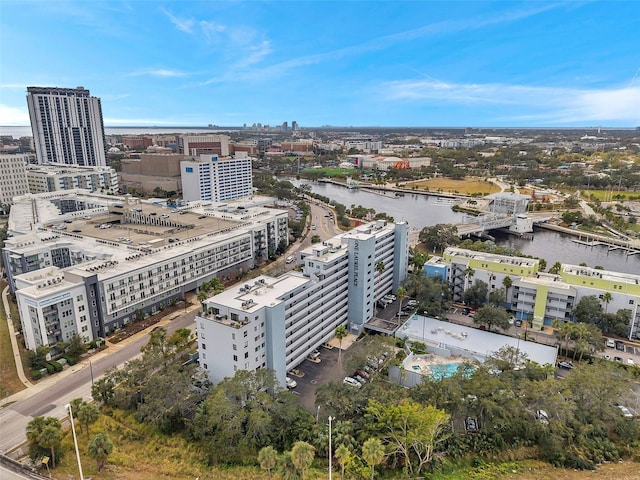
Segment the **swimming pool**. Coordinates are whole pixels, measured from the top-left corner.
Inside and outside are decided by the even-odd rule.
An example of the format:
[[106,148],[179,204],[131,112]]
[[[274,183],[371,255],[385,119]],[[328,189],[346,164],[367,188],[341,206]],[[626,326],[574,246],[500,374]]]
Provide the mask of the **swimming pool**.
[[438,379],[447,378],[452,376],[456,373],[458,369],[461,364],[459,363],[452,363],[448,364],[442,364],[430,365],[431,375],[434,379]]

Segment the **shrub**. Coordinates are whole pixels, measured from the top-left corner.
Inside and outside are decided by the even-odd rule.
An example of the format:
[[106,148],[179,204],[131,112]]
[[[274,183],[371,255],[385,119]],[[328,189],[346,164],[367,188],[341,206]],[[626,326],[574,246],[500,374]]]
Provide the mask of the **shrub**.
[[55,372],[55,368],[52,363],[53,362],[47,362],[46,367],[47,371],[49,375],[53,374]]
[[32,380],[36,381],[42,378],[42,375],[40,371],[38,370],[32,370],[31,372],[31,376]]
[[77,362],[77,358],[71,355],[67,354],[62,358],[65,358],[70,366],[75,365]]
[[52,362],[48,362],[54,367],[54,371],[56,372],[58,372],[62,371],[63,367],[63,365],[57,361],[50,361]]

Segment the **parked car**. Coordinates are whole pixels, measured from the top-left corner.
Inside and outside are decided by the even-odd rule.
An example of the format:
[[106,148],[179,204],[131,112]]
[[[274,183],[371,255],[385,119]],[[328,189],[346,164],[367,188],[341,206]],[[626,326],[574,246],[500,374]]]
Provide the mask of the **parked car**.
[[619,408],[623,416],[629,418],[633,417],[633,415],[631,411],[626,407],[622,405],[618,405],[617,407]]
[[536,413],[536,419],[542,423],[544,424],[548,424],[549,422],[549,418],[547,412],[544,410],[537,410]]
[[317,350],[315,350],[308,354],[307,358],[312,361],[317,362],[320,360],[320,352]]
[[348,377],[348,376],[343,379],[343,383],[347,385],[359,388],[362,386],[358,381],[351,377]]
[[367,381],[367,380],[359,375],[355,374],[354,374],[352,378],[353,378],[361,384],[365,384]]
[[370,379],[370,376],[368,372],[362,369],[358,369],[360,370],[356,370],[355,373],[356,374],[368,380]]
[[296,387],[297,386],[297,382],[291,378],[287,376],[286,379],[286,386],[288,389],[292,389]]
[[629,358],[628,358],[626,362],[629,365],[635,365],[635,363],[633,359]]
[[569,369],[569,370],[574,368],[574,366],[572,362],[562,361],[558,363],[558,367],[561,368],[565,369]]
[[619,341],[615,341],[615,345],[616,349],[621,351],[625,351],[625,343],[621,341],[617,340]]
[[616,346],[615,341],[612,339],[607,339],[606,342],[606,347],[611,348],[615,348]]
[[622,357],[616,356],[614,356],[614,361],[621,362],[622,364],[623,360]]
[[286,264],[289,264],[293,262],[294,261],[294,257],[292,256],[288,256],[286,259]]

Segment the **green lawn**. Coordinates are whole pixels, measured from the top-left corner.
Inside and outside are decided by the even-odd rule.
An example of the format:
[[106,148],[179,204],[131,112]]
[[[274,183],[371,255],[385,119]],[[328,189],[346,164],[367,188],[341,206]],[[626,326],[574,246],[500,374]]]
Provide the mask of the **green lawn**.
[[[25,388],[21,381],[18,378],[12,350],[9,331],[7,323],[7,318],[1,301],[0,304],[0,400]],[[6,282],[0,282],[0,292],[7,285]]]

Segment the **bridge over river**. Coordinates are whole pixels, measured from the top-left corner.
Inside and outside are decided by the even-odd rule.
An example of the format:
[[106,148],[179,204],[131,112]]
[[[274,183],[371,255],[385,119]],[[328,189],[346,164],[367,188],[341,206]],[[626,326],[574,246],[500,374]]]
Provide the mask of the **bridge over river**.
[[[461,238],[472,236],[481,236],[490,230],[501,229],[509,229],[512,234],[520,235],[533,232],[533,225],[549,221],[553,216],[549,213],[531,213],[526,215],[490,214],[486,214],[475,217],[469,217],[471,221],[465,221],[460,224],[456,224],[458,235]],[[528,228],[527,224],[531,225]]]

